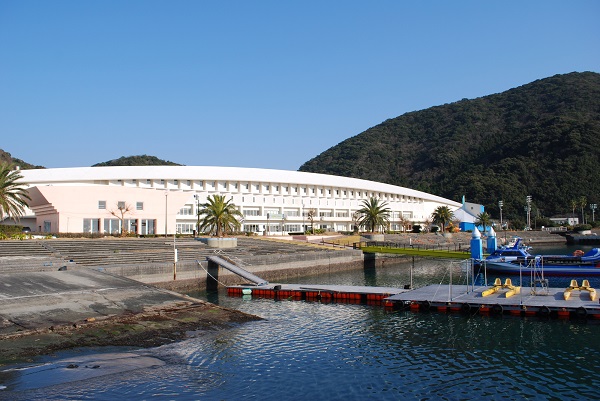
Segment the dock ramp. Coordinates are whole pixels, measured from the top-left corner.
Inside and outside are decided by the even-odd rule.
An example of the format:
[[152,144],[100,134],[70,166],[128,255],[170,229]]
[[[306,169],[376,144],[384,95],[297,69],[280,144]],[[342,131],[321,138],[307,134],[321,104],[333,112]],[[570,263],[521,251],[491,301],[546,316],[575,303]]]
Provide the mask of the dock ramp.
[[220,257],[216,256],[208,256],[207,260],[216,264],[230,271],[235,274],[244,278],[258,285],[265,285],[269,282],[225,260]]

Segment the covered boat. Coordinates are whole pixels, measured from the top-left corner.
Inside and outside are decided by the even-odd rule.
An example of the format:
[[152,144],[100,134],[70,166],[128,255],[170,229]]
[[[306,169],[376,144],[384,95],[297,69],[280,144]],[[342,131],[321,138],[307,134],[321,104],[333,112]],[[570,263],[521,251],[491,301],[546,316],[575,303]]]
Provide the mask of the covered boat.
[[497,249],[484,259],[483,263],[488,271],[507,274],[519,274],[519,272],[528,272],[535,269],[542,270],[544,275],[549,276],[600,276],[600,248],[594,248],[585,253],[578,251],[573,255],[533,255],[529,253],[530,248],[524,245],[521,238],[517,238],[511,244]]

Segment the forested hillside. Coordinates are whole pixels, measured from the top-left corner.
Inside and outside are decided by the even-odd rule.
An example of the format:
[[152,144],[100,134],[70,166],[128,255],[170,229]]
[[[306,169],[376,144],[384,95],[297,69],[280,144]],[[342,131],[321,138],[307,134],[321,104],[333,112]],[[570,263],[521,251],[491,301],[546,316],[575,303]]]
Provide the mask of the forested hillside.
[[327,150],[300,167],[300,171],[314,172],[367,179],[418,189],[458,201],[465,195],[468,202],[482,203],[491,215],[497,218],[499,200],[504,200],[503,215],[509,218],[523,218],[526,195],[532,195],[534,213],[549,216],[559,213],[572,213],[572,200],[586,197],[588,202],[599,203],[600,179],[599,151],[600,147],[600,74],[586,72],[557,75],[497,94],[471,100],[466,100],[409,113],[388,120]]
[[5,163],[9,163],[7,164],[18,166],[22,169],[38,169],[45,168],[42,166],[34,165],[26,162],[20,159],[12,157],[12,155],[4,150],[0,149],[0,162]]
[[176,166],[182,165],[172,162],[163,160],[158,158],[154,156],[142,155],[138,155],[136,156],[120,157],[120,158],[100,163],[95,164],[91,167],[108,166],[163,166],[167,165]]

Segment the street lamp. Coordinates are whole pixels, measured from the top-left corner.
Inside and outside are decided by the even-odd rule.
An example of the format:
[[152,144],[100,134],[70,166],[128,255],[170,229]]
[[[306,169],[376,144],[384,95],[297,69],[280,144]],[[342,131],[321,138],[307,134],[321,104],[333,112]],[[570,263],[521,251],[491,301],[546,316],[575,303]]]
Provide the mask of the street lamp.
[[197,220],[196,231],[196,235],[199,235],[200,216],[200,208],[199,200],[200,198],[198,194],[195,194],[194,197],[196,200],[196,204],[197,210],[196,208]]
[[501,228],[503,228],[502,213],[503,202],[501,199],[498,203],[500,214],[500,224]]
[[168,219],[167,214],[168,197],[168,193],[169,192],[165,191],[165,234],[164,234],[166,239],[167,237],[167,223]]
[[527,203],[526,207],[527,217],[527,228],[530,229],[531,227],[530,216],[531,208],[532,196],[530,195],[529,194],[526,198],[526,203]]
[[592,221],[595,221],[595,210],[596,210],[598,205],[596,204],[591,204],[589,205],[591,210],[592,210]]

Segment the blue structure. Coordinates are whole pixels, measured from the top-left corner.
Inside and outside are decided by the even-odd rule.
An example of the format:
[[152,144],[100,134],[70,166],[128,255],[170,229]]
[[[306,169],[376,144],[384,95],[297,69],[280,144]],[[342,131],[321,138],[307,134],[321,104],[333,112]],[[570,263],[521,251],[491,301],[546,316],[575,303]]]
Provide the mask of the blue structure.
[[475,226],[474,228],[470,244],[471,250],[471,258],[475,259],[476,260],[482,260],[483,258],[483,248],[482,243],[481,234],[478,229]]
[[491,253],[497,249],[497,239],[495,231],[491,226],[488,233],[486,247],[487,245],[486,249],[487,253]]

